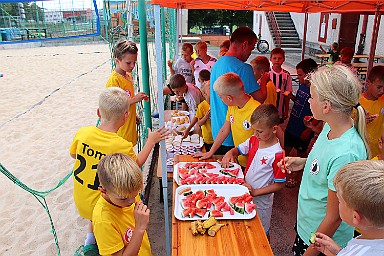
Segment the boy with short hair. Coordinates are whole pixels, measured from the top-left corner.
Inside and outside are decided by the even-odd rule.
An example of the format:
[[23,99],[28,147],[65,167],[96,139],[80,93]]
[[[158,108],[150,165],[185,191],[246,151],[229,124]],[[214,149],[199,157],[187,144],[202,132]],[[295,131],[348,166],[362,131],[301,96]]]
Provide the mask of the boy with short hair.
[[349,225],[357,228],[361,231],[361,235],[349,241],[346,247],[343,249],[338,245],[329,237],[319,232],[316,233],[315,243],[313,247],[326,255],[336,255],[340,256],[355,255],[359,255],[380,256],[384,255],[384,181],[384,161],[364,160],[348,163],[339,170],[334,179],[334,183],[339,201],[339,211],[341,219]]
[[381,135],[382,129],[384,122],[384,99],[381,97],[384,93],[384,66],[377,66],[373,67],[368,75],[367,84],[367,90],[361,94],[360,99],[360,103],[365,111],[369,113],[371,121],[366,125],[367,135],[369,145],[372,156],[376,156],[381,152],[377,142]]
[[[205,153],[197,153],[193,156],[203,159],[208,159],[213,155],[230,133],[232,130],[234,145],[237,146],[250,137],[253,133],[250,121],[253,111],[261,104],[244,91],[244,84],[237,74],[230,72],[219,77],[213,86],[215,91],[224,103],[229,107],[226,115],[226,119],[216,138],[210,150]],[[245,156],[239,156],[238,160],[241,166],[245,167],[247,159]]]
[[[198,105],[203,101],[201,92],[195,85],[187,83],[186,82],[184,78],[181,74],[174,74],[170,79],[169,84],[172,90],[176,95],[176,100],[182,102],[182,109],[189,112],[191,116],[194,116]],[[164,91],[163,89],[164,94],[168,94]]]
[[130,113],[125,124],[121,126],[117,132],[119,136],[136,145],[138,136],[136,129],[136,123],[138,119],[136,112],[136,104],[144,99],[144,100],[148,100],[148,96],[144,92],[140,92],[135,95],[135,91],[132,79],[132,72],[136,64],[138,53],[138,49],[135,43],[128,40],[124,38],[120,38],[114,47],[113,52],[116,64],[116,68],[111,74],[106,84],[106,87],[118,87],[124,90],[129,95],[130,107],[129,111]]
[[250,63],[254,72],[258,84],[260,84],[263,82],[261,81],[265,76],[267,81],[266,87],[267,89],[267,96],[264,102],[264,103],[268,104],[272,104],[276,107],[277,95],[275,86],[273,82],[269,77],[270,63],[267,57],[263,56],[258,56],[253,59]]
[[[311,117],[311,124],[316,127],[320,121],[316,120],[312,118],[312,113],[308,99],[311,98],[310,89],[310,83],[306,76],[317,69],[317,64],[313,59],[310,58],[302,60],[296,67],[299,83],[299,87],[295,96],[291,93],[288,97],[292,99],[294,102],[284,134],[284,148],[288,157],[294,147],[298,157],[306,158],[308,154],[308,148],[312,139],[314,136],[313,130],[305,125],[305,118]],[[286,187],[291,188],[295,187],[299,181],[301,172],[294,172],[294,173],[287,175]]]
[[[93,208],[100,195],[98,190],[99,182],[98,175],[96,171],[97,165],[105,155],[113,153],[123,153],[129,155],[136,161],[139,166],[143,165],[155,144],[161,140],[166,138],[168,134],[167,130],[163,127],[153,133],[149,130],[147,142],[144,147],[137,156],[137,158],[133,150],[133,144],[124,139],[117,134],[118,129],[125,123],[129,115],[129,96],[125,91],[118,87],[111,87],[106,89],[100,94],[99,101],[99,107],[97,111],[101,121],[98,127],[94,126],[84,127],[77,132],[70,147],[70,155],[76,159],[74,166],[74,187],[73,192],[74,200],[80,216],[91,221]],[[92,232],[88,233],[85,245],[94,244],[94,238]]]
[[181,57],[177,59],[174,65],[173,66],[173,61],[171,60],[168,61],[168,66],[170,69],[171,75],[177,74],[181,74],[185,79],[187,83],[194,83],[194,77],[192,71],[191,61],[193,60],[192,56],[193,52],[193,48],[192,44],[188,43],[183,43],[181,50]]
[[99,175],[100,183],[99,189],[101,194],[94,208],[92,218],[94,231],[99,251],[101,255],[135,255],[144,256],[151,255],[151,249],[146,229],[148,225],[149,221],[150,210],[140,200],[139,194],[143,188],[143,178],[139,167],[132,158],[124,154],[117,153],[105,156],[99,163],[97,170]]
[[292,78],[289,72],[281,67],[285,60],[285,51],[280,48],[276,48],[271,51],[270,55],[270,59],[272,64],[270,71],[270,78],[273,82],[276,88],[277,96],[277,108],[279,112],[280,121],[282,124],[286,118],[287,120],[289,108],[289,98],[287,97],[292,91]]
[[325,53],[329,54],[330,58],[328,58],[328,61],[334,63],[338,61],[339,59],[339,55],[338,44],[337,42],[333,42],[330,46],[329,50],[327,52],[320,44],[320,48],[325,55]]
[[210,87],[210,72],[207,70],[201,70],[199,73],[199,80],[201,84],[201,91],[205,99],[205,100],[201,102],[198,106],[197,111],[189,126],[187,128],[183,133],[183,139],[187,137],[190,131],[195,125],[197,123],[201,127],[205,150],[209,151],[213,144],[213,140],[211,128],[210,111],[210,107],[209,103],[210,99],[209,95]]
[[262,104],[253,111],[251,118],[251,122],[253,130],[253,135],[245,141],[225,154],[222,161],[223,165],[226,165],[236,157],[240,155],[247,155],[248,159],[244,173],[245,179],[245,184],[254,198],[254,202],[257,207],[257,212],[266,233],[269,237],[270,226],[274,193],[283,188],[286,179],[285,174],[277,167],[277,163],[283,158],[283,150],[276,135],[279,123],[279,116],[276,107],[271,104]]

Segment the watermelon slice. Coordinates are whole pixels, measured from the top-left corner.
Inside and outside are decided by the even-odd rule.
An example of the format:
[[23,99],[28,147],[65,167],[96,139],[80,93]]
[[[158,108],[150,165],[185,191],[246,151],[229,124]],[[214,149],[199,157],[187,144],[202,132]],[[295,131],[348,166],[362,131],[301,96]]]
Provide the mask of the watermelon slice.
[[235,178],[237,177],[240,169],[238,167],[237,169],[231,170],[226,170],[227,175],[228,175]]
[[196,203],[196,208],[200,209],[207,208],[207,202],[206,202],[202,200],[198,200]]
[[224,207],[226,207],[224,206],[228,204],[225,202],[221,202],[215,205],[215,210],[221,211],[223,208]]
[[201,218],[204,217],[207,211],[207,209],[196,209],[195,213],[196,215],[197,216]]
[[239,197],[233,196],[234,197],[230,197],[229,200],[230,205],[233,206],[238,202]]
[[245,213],[246,213],[250,214],[252,211],[256,209],[256,204],[250,203],[245,203],[244,205]]
[[191,201],[190,201],[186,199],[183,199],[179,202],[181,203],[181,207],[184,209],[186,209],[194,206]]
[[217,210],[213,210],[209,213],[209,217],[212,216],[216,218],[219,217],[223,217],[223,213]]

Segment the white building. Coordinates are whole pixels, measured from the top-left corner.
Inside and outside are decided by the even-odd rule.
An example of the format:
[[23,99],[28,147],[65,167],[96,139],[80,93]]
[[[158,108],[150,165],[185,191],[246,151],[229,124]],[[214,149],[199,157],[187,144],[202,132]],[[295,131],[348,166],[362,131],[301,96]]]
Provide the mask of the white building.
[[44,12],[45,22],[59,22],[63,21],[63,13],[60,11],[46,11]]

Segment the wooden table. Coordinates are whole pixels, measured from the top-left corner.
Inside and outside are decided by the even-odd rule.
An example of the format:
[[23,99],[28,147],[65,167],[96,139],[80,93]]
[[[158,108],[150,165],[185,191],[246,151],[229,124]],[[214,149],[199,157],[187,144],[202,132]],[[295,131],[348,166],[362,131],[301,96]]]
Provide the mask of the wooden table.
[[[369,55],[361,54],[355,54],[353,57],[353,58],[358,59],[362,58],[365,59],[369,59]],[[374,55],[374,61],[377,62],[380,60],[378,59],[384,58],[384,56],[378,55]]]
[[[190,229],[190,221],[181,221],[172,216],[172,256],[189,256],[193,255],[210,256],[230,256],[245,255],[243,256],[273,255],[272,251],[259,218],[257,214],[252,220],[220,220],[220,224],[226,224],[226,226],[221,228],[214,238],[207,235],[201,235],[193,236]],[[179,155],[181,156],[175,156],[175,164],[178,162],[195,162],[199,160],[190,156]],[[173,186],[173,195],[175,191],[178,186],[174,181]],[[175,203],[173,198],[173,212]],[[216,161],[211,159],[206,161]]]

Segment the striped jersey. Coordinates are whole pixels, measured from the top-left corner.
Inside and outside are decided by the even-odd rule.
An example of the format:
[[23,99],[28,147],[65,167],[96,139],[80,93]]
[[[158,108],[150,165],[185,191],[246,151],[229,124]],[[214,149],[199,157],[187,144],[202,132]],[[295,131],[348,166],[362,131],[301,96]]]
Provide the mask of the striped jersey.
[[290,74],[287,70],[284,69],[279,73],[275,71],[271,68],[269,74],[270,74],[270,78],[273,82],[276,88],[277,96],[277,100],[276,104],[279,114],[280,118],[282,117],[285,109],[284,108],[284,94],[282,94],[286,91],[292,92],[292,78]]

